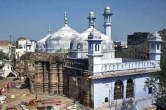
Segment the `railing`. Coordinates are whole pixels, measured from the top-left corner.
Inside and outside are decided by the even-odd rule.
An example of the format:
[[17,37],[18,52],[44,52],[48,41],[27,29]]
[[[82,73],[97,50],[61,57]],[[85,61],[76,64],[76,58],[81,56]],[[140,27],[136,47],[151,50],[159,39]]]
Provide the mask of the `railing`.
[[107,71],[122,71],[129,70],[142,69],[151,68],[160,67],[160,61],[148,60],[150,61],[144,61],[130,62],[119,63],[113,64],[104,64],[101,66],[101,70],[102,72]]

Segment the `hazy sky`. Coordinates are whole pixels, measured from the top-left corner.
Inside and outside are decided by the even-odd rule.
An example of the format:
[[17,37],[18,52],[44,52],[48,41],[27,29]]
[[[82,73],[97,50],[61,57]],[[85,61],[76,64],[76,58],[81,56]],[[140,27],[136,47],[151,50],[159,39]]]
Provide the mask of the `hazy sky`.
[[50,25],[52,33],[56,31],[61,28],[64,24],[64,11],[66,11],[68,18],[69,26],[74,29],[81,33],[81,32],[85,31],[88,27],[88,19],[87,21],[88,14],[91,10],[95,12],[96,18],[95,24],[95,28],[102,32],[103,32],[103,18],[102,14],[105,6],[110,6],[113,14],[112,19],[112,36],[113,40],[126,40],[128,34],[132,34],[134,32],[153,32],[156,30],[160,30],[166,28],[166,0],[0,0],[0,40],[9,40],[9,36],[11,35],[14,41],[17,37],[26,37],[34,40],[38,40],[44,37],[48,34],[48,28]]

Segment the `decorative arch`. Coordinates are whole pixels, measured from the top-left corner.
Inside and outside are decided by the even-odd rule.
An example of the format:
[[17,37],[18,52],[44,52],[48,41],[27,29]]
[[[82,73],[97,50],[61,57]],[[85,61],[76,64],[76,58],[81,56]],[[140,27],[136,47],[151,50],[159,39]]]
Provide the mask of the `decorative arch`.
[[126,98],[134,97],[134,84],[132,79],[131,78],[127,80],[126,93]]
[[121,80],[117,80],[115,83],[114,92],[114,100],[118,99],[122,99],[123,97],[123,82]]
[[95,44],[95,51],[99,51],[99,44]]

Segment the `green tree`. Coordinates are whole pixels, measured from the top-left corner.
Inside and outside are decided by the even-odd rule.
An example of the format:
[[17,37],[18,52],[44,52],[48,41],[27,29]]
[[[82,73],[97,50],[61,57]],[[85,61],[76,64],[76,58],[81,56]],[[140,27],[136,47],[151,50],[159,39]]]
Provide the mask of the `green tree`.
[[0,69],[2,69],[4,65],[5,61],[5,60],[9,60],[8,55],[5,53],[1,51],[0,52],[0,62],[1,60],[2,64],[0,64]]
[[9,59],[7,54],[1,51],[0,52],[0,60],[8,60]]

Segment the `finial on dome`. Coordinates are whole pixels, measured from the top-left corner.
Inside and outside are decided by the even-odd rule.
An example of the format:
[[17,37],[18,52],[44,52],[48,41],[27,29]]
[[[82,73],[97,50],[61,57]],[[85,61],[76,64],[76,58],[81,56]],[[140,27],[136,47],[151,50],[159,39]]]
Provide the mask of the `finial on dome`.
[[51,30],[49,25],[49,29],[48,32],[51,33]]
[[104,14],[111,14],[112,16],[111,10],[112,9],[108,6],[107,5],[104,9]]
[[89,20],[89,26],[90,28],[95,26],[95,20],[96,18],[93,11],[91,11],[90,10],[89,15],[87,19]]
[[67,18],[67,14],[65,10],[64,17],[64,24],[66,27],[68,23]]
[[159,37],[160,37],[160,36],[157,30],[155,30],[154,35],[154,36]]

